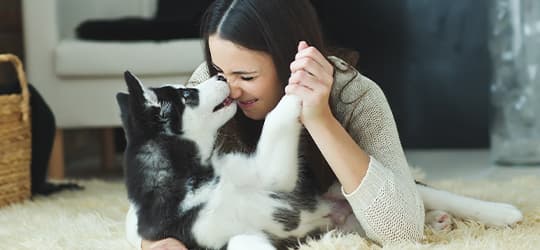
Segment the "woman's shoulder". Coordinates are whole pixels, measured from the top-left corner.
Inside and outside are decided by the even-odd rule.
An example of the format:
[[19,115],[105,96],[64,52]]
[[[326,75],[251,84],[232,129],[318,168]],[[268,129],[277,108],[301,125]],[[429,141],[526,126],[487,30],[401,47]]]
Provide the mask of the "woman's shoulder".
[[373,81],[366,76],[362,74],[353,66],[338,57],[330,56],[328,58],[334,66],[335,71],[334,74],[334,81],[331,93],[331,101],[333,102],[352,103],[359,99],[367,94],[372,95],[381,95],[383,94],[379,86]]
[[207,64],[204,62],[202,62],[195,70],[192,74],[190,78],[188,80],[186,85],[188,86],[192,86],[197,85],[202,82],[210,78],[210,75]]

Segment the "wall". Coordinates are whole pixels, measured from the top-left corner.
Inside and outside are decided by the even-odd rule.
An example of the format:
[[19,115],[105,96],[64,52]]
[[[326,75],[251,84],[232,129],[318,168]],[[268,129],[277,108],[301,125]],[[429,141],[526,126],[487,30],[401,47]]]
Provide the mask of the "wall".
[[373,79],[381,86],[388,98],[397,121],[400,134],[404,146],[408,148],[464,148],[487,147],[489,143],[488,130],[489,84],[491,80],[491,63],[487,46],[488,18],[490,1],[486,0],[399,0],[363,0],[359,1],[337,0],[332,1],[320,0],[312,0],[317,8],[328,39],[338,45],[358,50],[361,57],[357,66],[362,73]]

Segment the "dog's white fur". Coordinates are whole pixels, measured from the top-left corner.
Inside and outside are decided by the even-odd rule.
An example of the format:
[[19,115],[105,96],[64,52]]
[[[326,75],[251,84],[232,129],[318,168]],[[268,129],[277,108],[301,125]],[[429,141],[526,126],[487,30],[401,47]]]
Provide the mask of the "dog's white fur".
[[[282,238],[301,237],[316,229],[327,230],[331,225],[329,215],[331,209],[329,204],[321,200],[313,212],[302,211],[300,215],[300,226],[291,231],[287,231],[282,224],[271,219],[277,208],[293,209],[287,202],[272,197],[272,193],[293,191],[297,185],[299,169],[299,141],[301,126],[299,119],[301,107],[300,99],[295,96],[286,95],[266,117],[261,136],[255,153],[251,155],[238,153],[222,154],[212,154],[217,130],[236,113],[236,105],[227,106],[215,112],[212,110],[230,94],[227,84],[211,78],[197,86],[199,97],[199,104],[195,106],[186,105],[182,118],[184,137],[195,142],[200,152],[200,160],[203,165],[213,166],[217,176],[221,176],[219,182],[209,182],[195,189],[187,183],[187,197],[178,207],[179,213],[204,203],[193,226],[192,233],[199,244],[214,248],[218,248],[229,241],[228,249],[245,249],[247,245],[251,249],[275,249],[263,231]],[[128,213],[128,227],[136,226],[134,211]],[[148,105],[154,105],[151,94],[144,94],[150,100]],[[156,157],[152,157],[146,160],[154,161]],[[137,211],[136,206],[131,209]],[[127,229],[132,232],[132,228]]]
[[[252,249],[274,249],[265,235],[258,231],[254,231],[255,228],[264,228],[267,232],[280,237],[286,237],[290,236],[301,237],[316,228],[322,229],[330,225],[330,221],[325,217],[330,211],[329,206],[321,205],[313,213],[301,212],[301,226],[292,231],[284,231],[282,225],[268,221],[275,209],[280,207],[290,209],[288,205],[275,199],[269,198],[270,192],[291,192],[296,187],[298,172],[298,148],[300,128],[299,118],[300,110],[300,100],[294,96],[285,96],[271,113],[266,118],[256,153],[248,157],[244,154],[227,154],[211,158],[217,173],[222,179],[213,190],[207,200],[207,204],[200,212],[201,216],[196,222],[193,228],[193,234],[203,236],[207,234],[213,235],[212,240],[202,237],[197,239],[202,243],[209,246],[218,246],[223,242],[231,239],[228,249],[243,249],[248,246]],[[236,235],[235,232],[247,232],[247,234]]]

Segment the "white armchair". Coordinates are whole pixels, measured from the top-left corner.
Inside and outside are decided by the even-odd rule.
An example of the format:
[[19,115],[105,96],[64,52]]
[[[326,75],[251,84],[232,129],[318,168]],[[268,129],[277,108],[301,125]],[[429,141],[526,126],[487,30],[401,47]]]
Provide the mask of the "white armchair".
[[[182,39],[159,42],[148,41],[142,42],[118,42],[84,41],[74,38],[75,27],[82,21],[93,18],[110,18],[130,16],[151,17],[155,12],[156,0],[23,0],[23,13],[25,52],[25,63],[29,81],[37,88],[50,106],[55,116],[58,129],[50,168],[49,177],[63,178],[63,148],[62,129],[77,128],[109,128],[121,125],[115,97],[115,93],[126,90],[122,76],[125,70],[131,70],[150,86],[165,83],[184,83],[192,72],[204,59],[200,39]],[[105,137],[112,141],[111,133]]]

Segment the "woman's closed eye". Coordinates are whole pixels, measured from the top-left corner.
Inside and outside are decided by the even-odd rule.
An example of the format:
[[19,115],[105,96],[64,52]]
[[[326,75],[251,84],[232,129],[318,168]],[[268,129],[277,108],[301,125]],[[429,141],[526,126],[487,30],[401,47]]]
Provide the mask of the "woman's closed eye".
[[245,81],[250,81],[254,79],[256,77],[252,76],[242,76],[241,79]]

